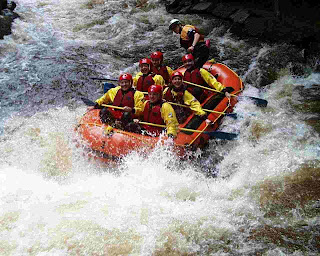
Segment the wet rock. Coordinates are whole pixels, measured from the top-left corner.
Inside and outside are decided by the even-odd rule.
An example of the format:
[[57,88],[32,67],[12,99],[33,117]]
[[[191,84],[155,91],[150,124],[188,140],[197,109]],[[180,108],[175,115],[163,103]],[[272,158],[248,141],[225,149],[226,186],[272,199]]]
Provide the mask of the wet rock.
[[14,20],[15,19],[19,17],[19,15],[13,11],[16,7],[16,3],[12,1],[8,4],[7,5],[7,1],[5,0],[6,1],[1,1],[0,10],[0,39],[3,39],[5,35],[7,35],[11,34],[11,25]]
[[244,81],[245,82],[252,84],[257,87],[261,88],[273,82],[279,78],[284,72],[293,74],[294,75],[300,75],[304,73],[303,66],[304,60],[301,54],[299,49],[287,44],[283,44],[276,47],[271,48],[267,50],[257,58],[255,68],[249,71]]
[[[310,58],[313,58],[309,52],[312,48],[312,44],[316,44],[320,43],[320,20],[317,14],[320,10],[320,5],[315,3],[311,4],[290,0],[278,2],[270,1],[261,2],[259,1],[240,2],[211,0],[197,2],[199,1],[176,1],[165,1],[168,13],[177,13],[181,14],[196,13],[200,15],[212,15],[213,19],[220,18],[231,22],[229,32],[241,38],[254,38],[262,41],[276,43],[282,42],[294,44],[307,52],[305,61],[309,61]],[[315,66],[315,70],[320,70],[320,64]],[[320,63],[320,55],[317,61]],[[307,17],[304,13],[308,13]]]
[[213,5],[213,3],[209,2],[202,2],[204,3],[199,3],[194,6],[193,6],[191,10],[195,12],[205,12],[209,13],[211,8]]

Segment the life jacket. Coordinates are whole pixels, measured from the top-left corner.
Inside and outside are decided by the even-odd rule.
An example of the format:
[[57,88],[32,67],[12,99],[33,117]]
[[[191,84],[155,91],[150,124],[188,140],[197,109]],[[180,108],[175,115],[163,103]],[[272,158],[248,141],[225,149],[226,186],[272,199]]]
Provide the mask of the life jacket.
[[[184,86],[176,93],[178,94],[174,96],[172,92],[173,89],[169,88],[166,92],[164,96],[164,99],[169,102],[172,102],[180,104],[184,104],[184,99],[183,99],[185,91],[186,91],[186,86]],[[180,124],[184,123],[185,121],[192,113],[191,109],[185,107],[179,106],[172,104],[172,106],[175,111],[178,122]]]
[[[161,110],[162,104],[165,102],[161,101],[159,103],[153,104],[149,101],[147,101],[147,102],[144,109],[143,116],[143,120],[146,122],[162,125],[166,124],[164,122],[164,121],[161,116]],[[149,132],[156,135],[157,136],[159,136],[164,129],[165,128],[160,127],[145,125],[143,125],[144,129],[145,129]]]
[[[123,92],[120,88],[118,91],[115,97],[112,105],[122,107],[127,106],[133,109],[134,107],[134,98],[135,90],[132,88],[125,92]],[[111,108],[110,111],[112,113],[113,117],[117,119],[121,119],[123,115],[123,111],[114,109]]]
[[168,84],[170,80],[170,76],[169,74],[166,66],[160,66],[160,69],[157,69],[157,68],[153,66],[152,68],[152,72],[158,75],[161,75],[167,84]]
[[[199,85],[208,87],[207,83],[206,83],[202,77],[199,69],[197,68],[196,68],[192,70],[186,70],[184,74],[183,80],[189,82]],[[195,98],[201,102],[209,95],[208,91],[195,86],[189,85],[188,84],[187,89]]]
[[193,37],[189,37],[188,33],[190,30],[194,30],[195,32],[200,34],[200,38],[198,42],[204,42],[204,35],[202,35],[199,31],[199,29],[194,26],[190,25],[184,25],[181,31],[180,38],[180,43],[183,48],[188,49],[191,45],[192,47],[193,39],[194,39]]
[[138,91],[147,92],[148,92],[148,88],[155,83],[153,79],[153,77],[156,75],[153,73],[147,73],[149,74],[140,76],[137,82],[136,88]]

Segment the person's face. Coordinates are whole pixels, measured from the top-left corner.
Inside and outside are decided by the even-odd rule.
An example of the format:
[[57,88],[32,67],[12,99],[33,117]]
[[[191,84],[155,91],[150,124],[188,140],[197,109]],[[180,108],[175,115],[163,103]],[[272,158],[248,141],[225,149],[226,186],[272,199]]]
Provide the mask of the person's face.
[[148,74],[150,70],[149,65],[145,63],[144,63],[140,65],[140,71],[144,74]]
[[151,59],[153,66],[155,66],[157,68],[160,66],[161,62],[161,60],[159,59]]
[[129,90],[131,87],[131,81],[129,80],[121,80],[120,82],[119,80],[119,85],[120,85],[122,90],[125,91]]
[[194,66],[194,61],[192,59],[188,59],[183,62],[184,66],[188,69]]
[[174,25],[173,24],[172,30],[174,33],[179,34],[180,34],[180,25],[176,25],[178,24]]
[[152,103],[156,103],[157,102],[161,99],[161,95],[160,93],[150,92],[148,94],[150,102]]
[[174,78],[173,76],[172,83],[176,89],[179,89],[181,87],[182,83],[182,78],[179,76],[175,76]]

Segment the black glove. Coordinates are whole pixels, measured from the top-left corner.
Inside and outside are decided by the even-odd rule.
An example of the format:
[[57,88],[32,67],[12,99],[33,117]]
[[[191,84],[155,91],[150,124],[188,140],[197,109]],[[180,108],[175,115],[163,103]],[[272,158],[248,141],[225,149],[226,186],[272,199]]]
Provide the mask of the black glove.
[[99,103],[95,103],[94,108],[95,109],[102,109],[103,107],[98,104]]
[[225,88],[220,92],[225,93],[227,92],[230,93],[235,90],[234,89],[233,87],[227,87]]

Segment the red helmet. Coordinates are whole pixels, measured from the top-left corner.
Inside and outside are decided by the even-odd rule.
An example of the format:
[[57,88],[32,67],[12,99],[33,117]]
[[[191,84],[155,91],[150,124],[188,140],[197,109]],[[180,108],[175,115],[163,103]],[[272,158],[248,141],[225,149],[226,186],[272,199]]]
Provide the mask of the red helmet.
[[183,78],[183,74],[179,71],[176,71],[171,74],[171,78],[172,80],[175,76],[179,76],[179,77]]
[[152,93],[151,92],[157,93],[162,95],[163,89],[164,88],[160,85],[151,85],[148,89],[148,93]]
[[150,68],[152,64],[152,63],[150,59],[146,58],[142,58],[144,59],[140,59],[139,64],[139,66],[143,64],[148,64]]
[[153,52],[150,57],[152,58],[150,59],[160,59],[160,61],[163,61],[163,54],[159,51],[155,51],[157,52]]
[[187,54],[182,57],[182,62],[185,62],[187,60],[193,60],[194,62],[194,58],[192,54]]
[[125,74],[121,74],[119,78],[119,81],[125,80],[129,80],[132,84],[133,79],[131,74],[127,73],[123,73]]

